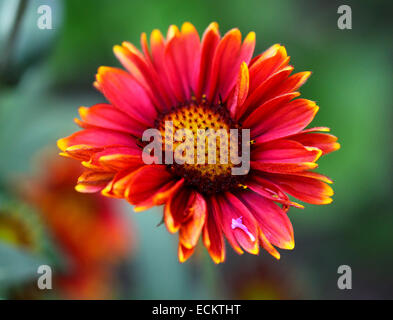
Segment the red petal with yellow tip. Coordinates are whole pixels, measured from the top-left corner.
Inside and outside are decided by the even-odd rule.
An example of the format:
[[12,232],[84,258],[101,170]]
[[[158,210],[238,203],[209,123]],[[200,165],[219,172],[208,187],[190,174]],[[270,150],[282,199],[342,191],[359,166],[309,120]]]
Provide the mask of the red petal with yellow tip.
[[293,175],[301,176],[311,178],[322,181],[329,184],[333,183],[332,179],[331,179],[328,177],[319,173],[311,171],[305,171],[303,172],[293,173]]
[[238,71],[242,62],[249,62],[253,53],[255,44],[255,34],[251,33],[248,35],[242,46],[241,37],[241,32],[237,29],[232,29],[225,35],[218,45],[216,49],[212,64],[212,71],[207,92],[207,99],[214,102],[220,100],[225,101],[229,93],[236,83]]
[[309,203],[322,205],[323,204],[328,204],[332,202],[332,197],[334,193],[331,187],[323,181],[312,178],[309,176],[302,176],[301,174],[291,175],[278,175],[268,175],[268,179],[279,185],[286,192],[298,199],[305,202]]
[[239,106],[243,104],[248,94],[249,86],[249,73],[248,69],[247,64],[243,62],[240,67],[239,75],[238,76],[237,83],[230,96],[227,103],[227,108],[229,111],[232,118],[236,118],[237,111]]
[[262,177],[262,175],[255,174],[246,184],[248,188],[262,196],[266,198],[282,204],[286,206],[293,206],[299,208],[305,208],[300,205],[289,200],[289,197],[285,194],[284,190],[277,185],[266,179]]
[[260,232],[260,242],[262,247],[269,253],[274,257],[279,260],[280,258],[280,254],[275,248],[269,241],[261,230],[259,230]]
[[256,144],[285,137],[297,133],[306,127],[313,119],[318,111],[319,107],[312,101],[304,99],[297,99],[288,103],[278,110],[265,115],[262,122],[253,129],[252,136],[257,136]]
[[[287,66],[273,74],[267,79],[259,85],[256,89],[251,92],[244,103],[239,110],[237,117],[239,118],[246,114],[246,115],[267,101],[279,95],[272,96],[270,93],[277,87],[287,79],[290,74],[293,70],[293,66]],[[252,81],[252,79],[249,80]]]
[[165,165],[146,165],[137,170],[130,177],[125,195],[128,201],[132,204],[139,206],[139,210],[143,210],[154,205],[162,204],[165,200],[165,198],[158,198],[161,194],[167,197],[171,196],[166,192],[170,190],[173,192],[177,190],[173,187],[179,187],[171,174],[166,169]]
[[65,148],[64,151],[66,152],[61,153],[61,155],[67,157],[72,158],[83,161],[89,160],[91,156],[92,156],[97,152],[103,150],[103,147],[95,147],[81,144],[69,146],[67,148],[67,143],[66,138],[59,140],[58,143],[59,148]]
[[132,137],[128,135],[118,132],[101,129],[87,129],[85,130],[79,131],[66,138],[58,140],[58,146],[62,151],[66,151],[70,147],[79,145],[88,146],[95,148],[100,148],[114,146],[125,146],[136,147],[136,140]]
[[337,150],[340,148],[340,144],[337,142],[338,138],[333,135],[329,134],[319,133],[300,133],[300,134],[289,137],[289,139],[299,142],[306,146],[315,147],[322,150],[323,154],[327,154]]
[[124,42],[122,46],[115,46],[113,50],[116,56],[122,64],[138,82],[143,87],[153,103],[159,111],[166,111],[170,103],[164,89],[161,85],[158,75],[154,70],[151,65],[149,65],[144,56],[128,42]]
[[181,32],[175,32],[174,34],[168,42],[165,51],[165,64],[168,78],[171,82],[173,91],[180,102],[188,101],[191,97],[191,92],[195,92],[197,83],[198,69],[200,61],[200,47],[199,36],[194,27],[189,23],[184,23],[181,29]]
[[251,160],[260,162],[261,163],[292,163],[315,162],[320,157],[322,153],[320,149],[309,147],[305,147],[300,143],[295,141],[282,139],[281,140],[277,140],[258,145],[252,154]]
[[250,113],[251,114],[246,113],[241,117],[244,119],[243,123],[244,127],[251,129],[251,137],[255,137],[258,133],[255,129],[267,118],[273,113],[278,111],[292,100],[301,94],[297,92],[288,93],[283,95],[278,96],[264,103]]
[[[228,241],[235,250],[237,252],[241,254],[243,252],[239,245],[246,251],[252,254],[258,254],[259,250],[258,237],[258,231],[256,226],[256,222],[252,215],[240,200],[230,193],[226,193],[225,196],[216,197],[218,206],[215,208],[220,214],[221,227]],[[242,220],[237,224],[234,225],[238,219]]]
[[184,214],[189,217],[183,222],[179,231],[179,240],[182,245],[186,248],[191,249],[196,246],[206,219],[206,202],[203,196],[199,193],[195,193],[191,198],[191,202],[189,204],[186,209],[189,213]]
[[101,191],[112,179],[114,175],[112,172],[99,172],[91,170],[87,170],[83,172],[83,173],[78,179],[77,183],[76,190],[80,192],[84,192],[88,193]]
[[169,232],[173,233],[177,232],[180,227],[184,221],[188,219],[193,213],[194,205],[199,205],[199,203],[195,203],[197,195],[196,192],[189,188],[181,188],[179,191],[171,196],[165,206],[164,213],[164,220],[167,228]]
[[141,150],[127,147],[115,147],[113,148],[107,148],[100,152],[95,153],[93,157],[90,160],[90,164],[102,167],[115,172],[123,170],[141,167],[144,163],[141,156]]
[[157,116],[157,112],[146,91],[130,74],[120,69],[108,67],[100,67],[96,76],[99,89],[110,102],[121,111],[141,123],[150,127],[154,125],[154,121]]
[[180,243],[179,242],[178,249],[178,258],[180,263],[183,263],[192,255],[194,251],[194,247],[192,248],[187,248]]
[[285,93],[296,91],[305,83],[312,73],[308,71],[305,72],[300,72],[295,74],[291,76],[281,85],[274,90],[271,94],[271,96],[284,94]]
[[300,172],[317,168],[319,166],[315,163],[311,162],[305,162],[297,164],[298,163],[262,163],[255,161],[251,161],[251,168],[257,170],[265,172],[278,173],[293,173]]
[[117,173],[112,180],[102,191],[102,194],[106,196],[118,198],[125,198],[125,192],[128,187],[129,183],[130,180],[132,176],[136,171],[133,167],[132,169],[128,170],[124,170]]
[[144,31],[141,35],[140,40],[142,50],[148,64],[151,66],[152,64],[153,63],[151,54],[149,49],[147,36],[145,32]]
[[263,233],[271,244],[283,249],[293,249],[294,245],[293,230],[291,222],[284,211],[276,204],[272,201],[265,198],[253,192],[241,193],[239,197],[253,215]]
[[224,262],[226,253],[225,252],[225,247],[224,238],[221,227],[219,225],[219,218],[218,213],[212,205],[212,201],[208,201],[208,212],[206,221],[205,225],[203,229],[203,240],[204,244],[208,251],[212,259],[216,264]]
[[88,108],[84,107],[79,107],[79,113],[81,117],[82,121],[80,123],[83,128],[101,128],[124,132],[131,134],[135,136],[141,136],[144,130],[146,130],[146,126],[140,123],[134,119],[128,116],[124,113],[115,108],[111,105],[107,104],[97,104]]
[[204,34],[202,39],[201,50],[201,55],[199,76],[198,81],[196,95],[197,98],[202,98],[203,93],[205,93],[210,82],[212,69],[212,61],[218,44],[220,40],[220,36],[217,23],[211,23],[206,30]]
[[176,98],[174,94],[166,71],[165,60],[165,49],[166,45],[165,40],[162,34],[159,30],[156,29],[152,31],[150,38],[150,42],[152,61],[153,66],[160,80],[161,86],[165,89],[165,94],[168,98],[172,107],[172,105],[176,104]]
[[267,50],[256,59],[252,64],[250,68],[250,93],[254,91],[257,87],[278,70],[287,66],[289,59],[286,51],[284,46],[274,45]]

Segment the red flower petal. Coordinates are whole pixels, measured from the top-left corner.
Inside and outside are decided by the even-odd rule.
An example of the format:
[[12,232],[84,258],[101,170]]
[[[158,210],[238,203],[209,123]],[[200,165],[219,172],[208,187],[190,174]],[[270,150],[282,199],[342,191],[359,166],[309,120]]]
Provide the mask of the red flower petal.
[[310,162],[296,163],[263,163],[252,161],[251,162],[251,168],[257,170],[264,172],[279,173],[295,173],[317,168],[319,166],[315,163]]
[[309,169],[317,168],[316,160],[321,156],[321,149],[306,147],[294,141],[286,140],[277,140],[258,146],[258,148],[252,152],[251,157],[252,155],[251,167],[257,170],[268,172],[283,173],[287,173],[303,171]]
[[[287,72],[293,70],[293,66],[287,66],[282,69],[274,75],[267,80],[260,86],[254,91],[255,95],[251,100],[250,96],[250,103],[254,106],[259,105],[277,96],[296,91],[304,84],[311,74],[311,72],[300,72],[288,77],[289,73]],[[277,78],[276,80],[273,78]],[[284,77],[282,76],[287,75]],[[284,71],[284,73],[281,72]]]
[[280,259],[280,254],[275,248],[269,241],[260,228],[260,234],[259,238],[261,243],[261,246],[274,257],[277,259]]
[[252,131],[252,136],[257,136],[256,144],[288,136],[297,133],[306,127],[313,119],[319,108],[313,101],[302,99],[297,99],[288,103],[284,106],[276,110],[272,110],[272,112],[264,115],[263,119],[260,124],[254,127]]
[[119,198],[125,198],[125,191],[127,188],[129,184],[130,179],[132,175],[138,169],[132,168],[131,169],[118,172],[114,177],[110,183],[103,189],[101,193],[106,196],[110,197]]
[[242,62],[246,62],[248,64],[254,51],[255,43],[255,33],[252,32],[248,34],[244,41],[243,46],[241,42],[241,32],[237,29],[232,29],[225,35],[218,45],[212,62],[212,70],[211,77],[209,81],[209,87],[207,93],[208,101],[217,102],[220,97],[224,102],[227,98],[229,93],[236,83],[238,71]]
[[178,249],[178,256],[179,262],[183,263],[192,255],[194,251],[194,247],[190,248],[187,248],[180,243],[179,242]]
[[164,69],[164,58],[165,44],[165,40],[160,30],[156,29],[154,29],[151,34],[150,37],[150,44],[152,61],[156,68],[159,69],[161,65],[162,69],[163,71]]
[[84,128],[92,128],[96,127],[114,130],[123,132],[131,134],[137,136],[142,136],[143,132],[147,127],[134,119],[128,116],[111,105],[107,104],[97,104],[89,108],[83,107],[79,107],[79,113],[81,117],[82,121],[77,122]]
[[304,146],[300,143],[295,141],[282,139],[268,142],[258,145],[256,149],[252,151],[251,159],[263,163],[292,163],[311,162],[316,162],[321,155],[321,151],[317,148],[307,147]]
[[59,154],[65,157],[71,158],[82,161],[86,161],[90,159],[95,153],[100,151],[103,150],[103,147],[94,147],[87,145],[82,145],[84,144],[77,145],[67,146],[66,147],[67,141],[59,141],[68,138],[63,138],[58,141],[58,145],[60,149],[59,142],[61,146],[65,148],[64,152],[62,152]]
[[114,46],[113,50],[116,56],[122,64],[146,91],[158,110],[163,111],[169,110],[171,102],[165,92],[165,88],[162,86],[158,75],[154,69],[153,65],[149,62],[145,56],[129,42],[123,42],[122,46]]
[[305,129],[300,132],[301,133],[316,132],[316,131],[323,132],[330,132],[330,128],[326,127],[310,127],[312,128]]
[[340,144],[336,141],[339,140],[334,135],[321,133],[301,133],[296,135],[289,137],[289,139],[299,142],[306,146],[315,147],[322,150],[323,154],[327,154],[334,151],[338,150],[340,148]]
[[253,92],[257,87],[278,70],[287,66],[289,59],[285,47],[277,44],[275,44],[267,50],[256,59],[255,59],[250,67],[250,92]]
[[[252,254],[258,254],[259,250],[258,237],[258,232],[254,218],[241,201],[232,194],[226,191],[225,196],[218,196],[216,197],[218,205],[216,209],[220,214],[221,227],[227,239],[236,252],[240,254],[244,252],[242,250],[237,243],[246,251]],[[247,228],[248,232],[240,228],[233,228],[232,225],[233,221],[240,218],[242,219],[242,224]]]
[[165,165],[147,165],[140,168],[131,175],[125,192],[125,196],[130,203],[136,205],[135,211],[140,211],[145,210],[154,205],[159,205],[164,203],[170,196],[174,192],[183,184],[184,180],[175,181],[173,176],[167,171]]
[[258,132],[254,129],[259,126],[273,113],[278,111],[293,99],[301,94],[297,92],[293,92],[282,95],[276,97],[267,101],[254,110],[250,110],[250,114],[247,113],[243,115],[243,126],[246,128],[250,128],[252,137],[256,136]]
[[293,173],[293,175],[307,177],[322,181],[329,184],[333,183],[332,179],[331,179],[328,177],[319,173],[311,171],[304,171],[306,172],[301,172]]
[[88,193],[92,193],[100,191],[110,182],[114,175],[114,172],[99,172],[91,170],[86,170],[78,179],[78,183],[75,188],[79,192]]
[[195,92],[197,83],[198,69],[200,61],[200,45],[199,36],[196,30],[192,24],[186,22],[182,26],[181,32],[176,30],[166,46],[165,53],[165,63],[168,77],[172,85],[173,90],[177,98],[181,102],[188,101],[191,97],[191,92]]
[[151,51],[152,63],[160,80],[160,83],[164,90],[170,102],[170,106],[176,105],[176,99],[171,87],[166,71],[165,62],[165,40],[161,32],[157,29],[152,31],[150,38],[150,43]]
[[169,199],[165,206],[164,213],[164,218],[165,224],[169,232],[174,233],[178,231],[183,221],[187,219],[191,213],[191,210],[189,210],[192,206],[194,202],[195,195],[191,189],[187,188],[182,188],[171,197]]
[[304,208],[303,206],[294,202],[290,201],[288,197],[285,193],[284,190],[277,185],[259,175],[256,173],[251,175],[250,179],[246,184],[248,188],[266,198],[282,204],[285,206],[293,206],[299,208]]
[[107,148],[104,150],[95,154],[90,160],[90,164],[96,165],[100,165],[108,170],[116,171],[120,171],[133,168],[136,169],[144,165],[141,155],[141,150],[125,147],[119,148]]
[[76,158],[79,156],[84,160],[88,160],[92,154],[106,147],[113,147],[117,146],[121,147],[125,146],[127,147],[136,148],[136,142],[135,138],[123,133],[102,129],[86,129],[77,132],[65,138],[59,139],[57,143],[58,147],[63,151],[68,153],[72,156]]
[[145,32],[144,31],[141,35],[140,39],[141,47],[147,63],[151,66],[153,62],[152,59],[152,57],[149,50],[147,36]]
[[306,71],[304,72],[300,72],[295,74],[291,76],[283,82],[280,86],[276,88],[277,89],[270,94],[273,96],[280,95],[286,93],[296,91],[305,83],[310,76],[312,72]]
[[196,93],[196,97],[200,99],[203,93],[207,91],[211,77],[212,67],[212,63],[215,52],[218,44],[220,40],[220,36],[217,23],[214,22],[209,25],[204,34],[202,39],[201,50],[200,70],[197,89]]
[[148,95],[143,87],[127,72],[120,69],[108,67],[100,67],[96,76],[98,89],[102,92],[109,101],[120,110],[141,123],[150,127],[152,127],[157,116],[157,112]]
[[198,193],[194,192],[195,196],[193,197],[191,202],[186,210],[191,212],[188,219],[182,224],[179,233],[179,240],[182,245],[183,246],[188,249],[191,249],[196,246],[206,219],[206,202],[202,195]]
[[244,61],[240,67],[237,83],[230,96],[227,103],[227,108],[229,111],[232,118],[236,118],[237,111],[238,107],[243,104],[247,96],[249,88],[249,71],[246,63]]
[[225,258],[225,247],[224,238],[221,229],[218,224],[219,219],[218,212],[213,208],[211,200],[210,200],[207,207],[208,211],[207,217],[205,225],[203,229],[203,240],[204,244],[208,251],[212,259],[216,264],[224,262]]
[[314,175],[313,177],[308,173],[301,173],[294,175],[281,174],[267,175],[268,179],[279,185],[284,191],[298,199],[305,202],[313,204],[328,204],[332,202],[332,198],[331,197],[334,193],[332,188],[324,182],[320,180],[326,178],[324,177]]
[[[183,235],[186,236],[192,231],[190,228],[195,227],[198,222],[201,223],[200,230],[203,226],[206,213],[206,204],[204,198],[198,193],[192,189],[188,188],[183,188],[171,196],[165,206],[164,215],[164,220],[168,229],[171,233],[175,233],[181,228],[185,227]],[[194,243],[195,237],[191,237],[193,241],[184,241]],[[192,247],[183,242],[183,246]],[[189,237],[185,237],[184,239]]]
[[281,69],[272,75],[262,83],[254,90],[250,93],[246,100],[239,110],[238,119],[244,115],[242,114],[248,115],[249,112],[255,109],[267,101],[281,94],[272,95],[271,93],[275,88],[280,86],[288,77],[294,68],[292,66],[288,66]]
[[291,222],[284,211],[276,204],[272,201],[265,198],[253,192],[244,192],[238,196],[251,212],[258,223],[259,227],[270,243],[280,248],[287,249],[293,249],[294,245],[293,230]]

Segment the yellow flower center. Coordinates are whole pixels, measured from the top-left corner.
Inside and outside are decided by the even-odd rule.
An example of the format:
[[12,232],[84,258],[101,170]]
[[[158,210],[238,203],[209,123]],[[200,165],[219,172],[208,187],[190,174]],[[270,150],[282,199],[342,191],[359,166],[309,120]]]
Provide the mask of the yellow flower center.
[[[229,190],[238,186],[241,181],[243,176],[236,176],[232,175],[232,169],[235,165],[231,160],[231,147],[235,146],[240,149],[240,140],[238,135],[231,134],[231,129],[240,129],[239,125],[231,119],[229,114],[225,107],[221,105],[210,105],[203,101],[199,104],[194,100],[187,104],[174,108],[169,112],[160,116],[156,123],[156,127],[160,131],[164,150],[169,148],[167,144],[172,142],[172,149],[174,153],[174,159],[173,164],[168,164],[168,168],[174,175],[185,178],[186,184],[194,186],[203,193],[214,193]],[[175,160],[179,157],[183,159],[184,163],[180,164]]]

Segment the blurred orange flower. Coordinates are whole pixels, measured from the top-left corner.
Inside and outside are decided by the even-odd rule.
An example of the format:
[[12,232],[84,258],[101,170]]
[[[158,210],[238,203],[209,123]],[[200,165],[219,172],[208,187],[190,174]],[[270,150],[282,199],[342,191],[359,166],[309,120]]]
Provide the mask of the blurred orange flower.
[[5,205],[3,203],[0,209],[0,241],[19,248],[35,253],[40,252],[43,239],[42,230],[40,222],[32,211],[27,207],[18,203],[11,202]]
[[74,186],[75,180],[81,172],[80,166],[72,161],[52,155],[45,154],[40,159],[41,164],[40,173],[25,183],[24,195],[39,211],[56,244],[64,255],[69,265],[65,272],[58,273],[57,280],[61,291],[67,298],[83,299],[108,298],[111,291],[109,287],[111,268],[129,253],[131,244],[130,227],[128,222],[118,209],[112,199],[105,198],[97,194],[82,194],[75,191]]

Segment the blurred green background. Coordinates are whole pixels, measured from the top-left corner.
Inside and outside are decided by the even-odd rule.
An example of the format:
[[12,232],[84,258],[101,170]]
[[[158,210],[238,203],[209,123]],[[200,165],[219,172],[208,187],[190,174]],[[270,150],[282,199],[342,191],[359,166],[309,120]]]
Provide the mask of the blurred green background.
[[[393,6],[391,1],[345,1],[352,9],[352,30],[340,30],[337,25],[339,1],[273,1],[251,0],[177,1],[108,1],[102,0],[28,1],[8,58],[9,40],[18,5],[17,0],[0,0],[0,59],[3,63],[0,75],[0,210],[12,201],[19,203],[9,186],[13,178],[33,171],[32,160],[43,148],[55,144],[57,139],[75,131],[77,126],[72,122],[80,105],[88,106],[105,100],[91,85],[99,65],[119,66],[112,52],[112,46],[126,40],[138,45],[140,34],[158,28],[165,32],[170,24],[180,25],[185,21],[191,21],[201,34],[211,21],[218,21],[221,33],[238,26],[243,35],[254,30],[257,35],[256,54],[276,43],[285,45],[296,71],[310,70],[314,73],[301,91],[302,96],[317,102],[321,109],[312,125],[329,126],[342,144],[342,149],[320,160],[319,170],[334,179],[335,201],[329,206],[307,205],[305,210],[291,209],[289,216],[294,225],[296,246],[293,251],[281,251],[282,257],[278,262],[264,251],[259,256],[235,255],[227,245],[227,261],[221,265],[214,265],[203,248],[184,264],[177,262],[177,236],[169,235],[164,226],[156,227],[161,219],[162,207],[135,214],[130,206],[120,201],[124,212],[134,226],[137,245],[116,270],[116,297],[130,299],[172,299],[247,298],[356,299],[393,298],[393,274],[392,143],[392,41],[393,25],[391,17]],[[6,244],[0,244],[0,297],[8,298],[10,288],[20,286],[37,276],[35,267],[48,257],[28,254]],[[53,30],[40,30],[37,26],[37,8],[43,4],[51,5]],[[352,268],[353,290],[337,289],[338,267],[345,264]]]

